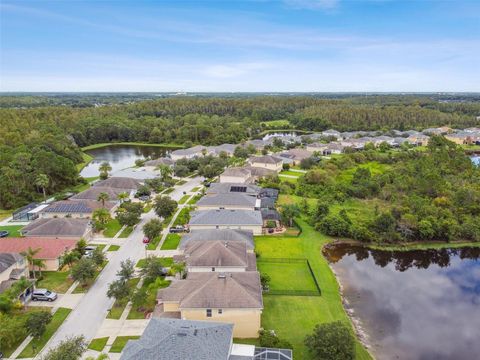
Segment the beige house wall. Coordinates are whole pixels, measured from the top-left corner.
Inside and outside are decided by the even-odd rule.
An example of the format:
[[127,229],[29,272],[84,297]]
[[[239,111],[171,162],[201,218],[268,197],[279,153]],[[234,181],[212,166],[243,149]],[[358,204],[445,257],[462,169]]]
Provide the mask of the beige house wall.
[[222,309],[222,314],[218,314],[218,309],[212,309],[212,317],[206,317],[206,309],[182,309],[181,313],[182,319],[193,320],[203,320],[230,323],[234,324],[233,336],[236,338],[258,338],[261,325],[261,309]]
[[223,225],[219,225],[218,227],[215,225],[194,225],[190,224],[189,226],[191,230],[195,230],[214,229],[231,229],[248,230],[252,230],[254,235],[261,235],[262,233],[262,226],[260,225],[240,225],[242,226],[234,225],[229,225],[231,226]]
[[59,259],[44,259],[45,267],[42,271],[57,271],[59,268]]
[[165,302],[163,303],[164,307],[164,312],[178,312],[180,311],[179,307],[179,303],[177,302]]

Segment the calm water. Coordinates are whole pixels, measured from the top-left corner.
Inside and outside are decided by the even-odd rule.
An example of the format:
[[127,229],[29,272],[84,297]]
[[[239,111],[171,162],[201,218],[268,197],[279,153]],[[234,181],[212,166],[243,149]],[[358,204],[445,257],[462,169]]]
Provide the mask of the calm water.
[[342,285],[348,308],[353,310],[367,334],[375,356],[379,359],[446,360],[480,359],[480,248],[468,248],[451,250],[396,252],[367,250],[361,247],[338,246],[325,251]]
[[135,160],[140,159],[144,159],[148,157],[155,158],[165,156],[171,149],[159,147],[149,146],[121,145],[114,145],[87,151],[85,152],[94,157],[94,159],[81,171],[81,176],[86,177],[93,177],[99,175],[98,167],[102,162],[107,161],[109,162],[112,168],[112,173],[119,170],[131,167],[135,164]]
[[480,166],[480,156],[472,156],[471,158],[472,162],[478,166]]

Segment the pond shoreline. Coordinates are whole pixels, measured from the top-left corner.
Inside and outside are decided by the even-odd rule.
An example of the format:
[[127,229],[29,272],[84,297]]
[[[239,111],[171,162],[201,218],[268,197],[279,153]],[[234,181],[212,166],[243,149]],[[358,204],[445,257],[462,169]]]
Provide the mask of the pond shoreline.
[[146,146],[166,148],[174,148],[181,149],[185,147],[184,145],[164,143],[159,143],[161,144],[156,143],[134,142],[112,142],[110,143],[100,143],[86,146],[81,148],[83,152],[85,151],[97,149],[110,146]]

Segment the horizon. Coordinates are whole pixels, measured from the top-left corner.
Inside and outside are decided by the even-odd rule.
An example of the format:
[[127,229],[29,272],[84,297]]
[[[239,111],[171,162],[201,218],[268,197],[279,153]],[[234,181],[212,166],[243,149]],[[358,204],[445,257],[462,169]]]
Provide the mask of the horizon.
[[374,93],[399,94],[480,93],[480,72],[476,71],[480,54],[480,3],[473,1],[446,2],[442,1],[414,2],[382,1],[303,0],[222,2],[218,1],[186,2],[165,1],[161,3],[146,1],[98,2],[88,0],[71,2],[25,0],[21,2],[5,1],[0,5],[1,26],[0,93],[7,93],[303,93]]

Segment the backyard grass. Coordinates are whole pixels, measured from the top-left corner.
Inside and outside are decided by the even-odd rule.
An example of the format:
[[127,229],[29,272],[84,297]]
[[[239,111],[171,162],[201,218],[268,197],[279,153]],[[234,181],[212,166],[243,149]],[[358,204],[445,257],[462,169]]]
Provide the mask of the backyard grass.
[[96,338],[92,340],[88,346],[88,350],[89,349],[100,352],[103,351],[103,350],[106,345],[109,338],[110,337],[104,337],[100,338]]
[[65,293],[73,283],[73,280],[69,277],[70,271],[42,271],[42,279],[37,282],[36,287],[39,288],[45,288],[58,293]]
[[126,345],[129,340],[135,340],[140,338],[140,336],[118,336],[114,341],[111,348],[109,352],[114,353],[120,353]]
[[147,294],[146,302],[141,309],[137,309],[133,305],[127,317],[128,320],[141,319],[145,319],[146,314],[153,311],[155,307],[156,303],[156,296],[155,296],[159,289],[164,288],[169,286],[171,282],[169,281],[165,281],[159,286],[151,286],[152,283],[148,284],[147,283],[143,283],[141,288],[145,290]]
[[[124,299],[126,300],[118,301],[116,300],[113,305],[106,317],[108,319],[114,319],[119,320],[128,302],[128,299]],[[135,288],[140,280],[140,278],[133,278],[128,281],[129,285],[132,289]]]
[[197,203],[198,200],[202,198],[203,195],[201,194],[197,194],[191,198],[188,202],[187,204],[189,205],[193,205]]
[[128,226],[120,233],[119,238],[127,238],[132,232],[134,228],[135,227]]
[[149,242],[147,246],[147,250],[155,250],[158,246],[159,243],[161,239],[161,235],[154,238],[154,239]]
[[259,123],[262,125],[266,127],[267,128],[279,128],[277,127],[287,128],[291,125],[290,124],[289,120],[283,119],[282,120],[278,120],[266,121]]
[[283,170],[284,171],[281,171],[279,175],[286,175],[298,177],[302,176],[304,174],[301,172],[299,172]]
[[76,294],[82,293],[86,293],[95,282],[100,273],[105,267],[108,263],[108,261],[105,261],[100,268],[96,270],[94,278],[85,285],[87,286],[82,286],[84,285],[80,284],[74,289],[73,293]]
[[21,353],[18,358],[30,358],[34,357],[41,351],[48,341],[64,321],[72,310],[70,309],[60,307],[53,315],[51,322],[47,325],[46,330],[40,338],[32,340]]
[[105,226],[105,230],[103,231],[103,235],[106,237],[112,238],[113,237],[119,232],[122,227],[122,226],[118,221],[117,219],[111,219]]
[[189,194],[185,195],[178,201],[178,204],[183,204],[189,199],[191,195],[187,195]]
[[108,251],[112,251],[110,252],[117,251],[120,249],[120,245],[110,245],[108,249],[106,250]]
[[280,174],[279,177],[282,182],[284,182],[297,183],[299,178],[300,177],[288,177]]
[[[255,238],[256,250],[263,258],[307,258],[322,291],[322,296],[296,296],[264,295],[264,309],[262,315],[262,327],[269,330],[275,330],[278,336],[292,343],[296,359],[312,359],[304,344],[304,339],[306,335],[311,333],[316,324],[340,320],[350,325],[350,321],[345,312],[342,304],[337,281],[321,251],[322,247],[331,239],[317,232],[302,219],[297,219],[297,223],[302,229],[302,233],[297,237],[281,237],[259,236]],[[368,352],[358,343],[356,349],[357,359],[370,359]],[[283,280],[284,273],[276,274],[272,281],[272,286]],[[283,197],[280,202],[295,201],[290,197]],[[259,261],[259,269],[264,265]]]
[[168,234],[161,248],[161,250],[172,250],[177,249],[179,243],[181,239],[181,236],[177,234]]
[[307,266],[306,262],[294,263],[278,263],[262,262],[260,258],[257,266],[260,273],[269,275],[271,279],[269,284],[270,290],[280,290],[309,291],[316,292],[317,290],[314,280]]
[[[10,225],[6,226],[0,226],[0,231],[9,231],[9,235],[6,237],[20,237],[22,236],[19,231],[20,230],[25,226],[22,225]],[[1,242],[1,238],[0,240]]]

